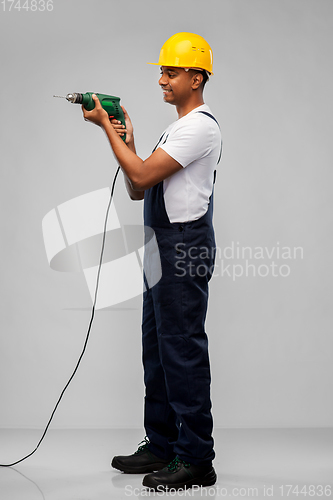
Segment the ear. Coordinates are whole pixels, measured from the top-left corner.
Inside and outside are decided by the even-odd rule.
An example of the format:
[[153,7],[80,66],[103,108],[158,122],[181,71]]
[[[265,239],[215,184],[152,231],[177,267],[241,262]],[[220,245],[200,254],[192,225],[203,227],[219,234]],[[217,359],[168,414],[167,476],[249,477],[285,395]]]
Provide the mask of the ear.
[[203,76],[202,73],[198,72],[193,76],[192,85],[192,89],[196,89],[199,88],[203,80]]

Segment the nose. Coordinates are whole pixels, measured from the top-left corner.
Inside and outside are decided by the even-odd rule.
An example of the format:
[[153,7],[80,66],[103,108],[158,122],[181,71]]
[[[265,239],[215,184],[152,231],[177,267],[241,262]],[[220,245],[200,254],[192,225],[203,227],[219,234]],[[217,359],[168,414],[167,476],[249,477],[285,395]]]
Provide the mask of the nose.
[[165,74],[163,73],[160,78],[158,83],[159,83],[160,86],[163,86],[167,84],[167,79]]

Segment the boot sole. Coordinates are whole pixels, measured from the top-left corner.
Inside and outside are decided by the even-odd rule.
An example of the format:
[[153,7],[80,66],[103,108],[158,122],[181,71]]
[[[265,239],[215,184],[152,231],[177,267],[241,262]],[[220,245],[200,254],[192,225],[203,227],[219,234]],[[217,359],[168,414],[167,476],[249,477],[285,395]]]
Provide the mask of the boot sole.
[[201,478],[196,478],[190,479],[184,483],[154,484],[154,482],[150,481],[150,478],[146,477],[143,480],[143,486],[145,486],[156,491],[165,491],[169,489],[185,489],[190,488],[193,486],[211,486],[215,484],[217,479],[217,476],[213,468],[211,471]]
[[119,461],[115,458],[114,457],[110,465],[114,468],[125,473],[132,474],[141,474],[150,473],[161,470],[167,466],[169,462],[163,463],[155,462],[157,463],[148,464],[144,466],[136,467],[126,466],[118,462]]

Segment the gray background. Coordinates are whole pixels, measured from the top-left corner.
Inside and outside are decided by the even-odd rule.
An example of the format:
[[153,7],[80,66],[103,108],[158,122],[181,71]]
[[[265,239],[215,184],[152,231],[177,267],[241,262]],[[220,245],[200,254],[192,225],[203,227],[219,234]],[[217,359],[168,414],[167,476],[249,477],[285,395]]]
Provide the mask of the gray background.
[[[198,32],[208,40],[214,51],[214,75],[206,86],[205,99],[220,122],[225,145],[215,193],[215,222],[217,242],[222,249],[231,245],[271,248],[275,246],[303,247],[304,257],[291,260],[289,277],[214,277],[211,283],[207,328],[211,351],[213,416],[216,427],[326,427],[332,425],[332,307],[331,303],[332,151],[332,81],[333,3],[329,0],[218,0],[76,1],[54,0],[53,12],[0,11],[1,54],[1,278],[0,427],[43,428],[62,389],[73,370],[82,347],[90,317],[91,300],[82,273],[57,273],[48,267],[40,224],[45,214],[62,202],[110,185],[117,165],[102,130],[83,121],[80,108],[51,96],[57,93],[96,91],[120,96],[134,123],[138,155],[147,157],[166,126],[177,118],[174,108],[165,104],[158,85],[159,69],[145,63],[157,62],[160,46],[176,31]],[[55,417],[52,427],[142,427],[143,384],[140,333],[141,297],[117,308],[97,312],[85,358]],[[121,178],[116,187],[115,204],[122,224],[134,224],[142,221],[142,204],[129,201]],[[224,264],[238,264],[237,258]]]

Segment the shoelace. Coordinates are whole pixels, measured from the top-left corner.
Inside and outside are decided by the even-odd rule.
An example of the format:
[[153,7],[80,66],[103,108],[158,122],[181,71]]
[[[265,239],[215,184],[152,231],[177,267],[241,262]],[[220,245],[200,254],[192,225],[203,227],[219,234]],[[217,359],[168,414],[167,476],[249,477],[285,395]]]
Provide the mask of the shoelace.
[[[149,443],[150,442],[148,437],[146,435],[144,439],[144,440],[139,443],[138,446],[139,446],[137,450],[134,454],[136,454],[147,448],[147,447]],[[145,443],[142,445],[140,444]]]
[[190,467],[191,464],[184,461],[177,455],[168,465],[168,470],[171,472],[175,472],[178,468],[179,465],[183,463],[184,467]]

